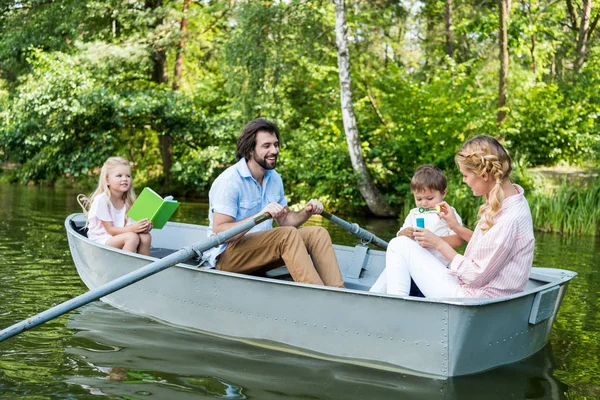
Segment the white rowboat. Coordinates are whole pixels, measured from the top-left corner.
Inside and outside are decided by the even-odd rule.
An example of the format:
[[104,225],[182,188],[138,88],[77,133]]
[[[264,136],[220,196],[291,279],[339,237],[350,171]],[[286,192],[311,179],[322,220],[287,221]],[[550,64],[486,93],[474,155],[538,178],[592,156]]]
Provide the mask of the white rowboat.
[[[199,267],[186,263],[179,264],[102,298],[104,302],[120,309],[170,324],[316,357],[434,376],[457,376],[475,373],[524,359],[536,353],[547,343],[550,331],[569,282],[576,274],[566,270],[534,267],[524,293],[500,299],[432,299],[375,294],[367,292],[385,266],[385,252],[359,245],[355,247],[334,245],[345,283],[346,289],[324,287],[292,282],[284,268],[272,271],[266,276],[243,275]],[[71,214],[65,221],[70,248],[79,275],[88,288],[92,290],[146,265],[165,255],[206,238],[206,226],[170,222],[161,230],[153,231],[153,258],[112,248],[87,239],[82,228],[85,223],[84,214]]]

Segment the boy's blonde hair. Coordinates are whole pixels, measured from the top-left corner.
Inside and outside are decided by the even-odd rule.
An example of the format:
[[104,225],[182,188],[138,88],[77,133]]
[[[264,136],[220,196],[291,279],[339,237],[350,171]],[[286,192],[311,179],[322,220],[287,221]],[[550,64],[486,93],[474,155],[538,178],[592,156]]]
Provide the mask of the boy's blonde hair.
[[[98,186],[91,196],[89,198],[89,204],[92,204],[95,198],[102,193],[106,194],[110,198],[111,193],[108,184],[108,176],[110,171],[117,166],[126,166],[130,167],[130,163],[126,158],[120,157],[109,157],[102,166],[99,177]],[[127,212],[133,204],[136,198],[135,192],[133,188],[133,180],[132,178],[129,190],[123,194],[123,198],[126,208]]]
[[483,221],[482,230],[484,232],[490,229],[494,224],[494,218],[500,211],[504,197],[504,193],[501,187],[502,183],[509,178],[512,170],[511,159],[507,151],[495,138],[484,135],[477,135],[467,140],[455,157],[455,161],[481,178],[486,173],[495,181],[495,185],[486,197],[486,201],[480,208],[478,214]]
[[426,164],[417,168],[410,182],[410,186],[412,193],[421,192],[428,189],[431,190],[436,190],[442,193],[446,192],[447,184],[446,177],[441,169],[431,164]]

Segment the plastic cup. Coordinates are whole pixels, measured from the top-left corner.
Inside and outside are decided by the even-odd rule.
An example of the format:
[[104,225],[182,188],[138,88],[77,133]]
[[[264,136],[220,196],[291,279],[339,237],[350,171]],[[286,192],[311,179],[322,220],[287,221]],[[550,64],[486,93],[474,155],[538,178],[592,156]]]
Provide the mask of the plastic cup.
[[424,218],[416,218],[416,223],[418,228],[425,228],[425,225]]

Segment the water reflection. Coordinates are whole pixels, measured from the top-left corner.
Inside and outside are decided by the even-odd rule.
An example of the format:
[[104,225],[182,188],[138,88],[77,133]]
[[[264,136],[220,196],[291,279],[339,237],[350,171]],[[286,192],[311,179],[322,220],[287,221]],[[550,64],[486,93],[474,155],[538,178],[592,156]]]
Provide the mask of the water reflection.
[[185,399],[198,395],[220,398],[245,398],[268,399],[291,398],[338,399],[347,398],[380,399],[481,399],[483,394],[486,399],[563,399],[566,386],[552,377],[552,353],[548,347],[526,361],[479,374],[445,380],[414,376],[395,372],[380,371],[352,365],[337,363],[289,354],[175,328],[116,310],[102,303],[95,303],[82,309],[80,314],[71,317],[68,326],[79,331],[66,344],[68,353],[79,356],[96,371],[93,376],[74,376],[67,378],[67,382],[78,385],[92,393],[123,397],[128,396],[139,397],[142,392],[162,398]]

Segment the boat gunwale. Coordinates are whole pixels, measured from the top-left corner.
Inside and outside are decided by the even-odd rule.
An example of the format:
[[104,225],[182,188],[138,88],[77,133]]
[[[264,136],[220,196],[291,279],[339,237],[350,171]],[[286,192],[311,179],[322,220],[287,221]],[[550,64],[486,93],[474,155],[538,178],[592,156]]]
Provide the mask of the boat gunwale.
[[[435,299],[410,296],[406,297],[377,293],[372,293],[367,291],[347,288],[339,288],[307,284],[283,280],[218,270],[214,268],[199,267],[178,263],[173,266],[196,271],[230,276],[241,279],[253,280],[292,286],[298,286],[316,290],[336,291],[367,296],[390,298],[400,301],[413,301],[425,303],[435,303],[447,305],[470,307],[477,307],[506,302],[531,295],[556,286],[561,286],[567,283],[578,274],[568,270],[555,268],[533,267],[529,279],[546,283],[512,295],[498,298],[439,298]],[[65,218],[65,228],[68,234],[95,246],[133,258],[143,259],[152,262],[160,259],[126,251],[99,243],[88,238],[75,230],[70,222],[76,217],[84,216],[84,213],[73,213]],[[166,226],[190,228],[198,229],[201,225],[177,222],[168,222]],[[352,248],[351,246],[339,245],[333,245],[339,248]],[[369,252],[384,252],[380,250],[369,249]]]

